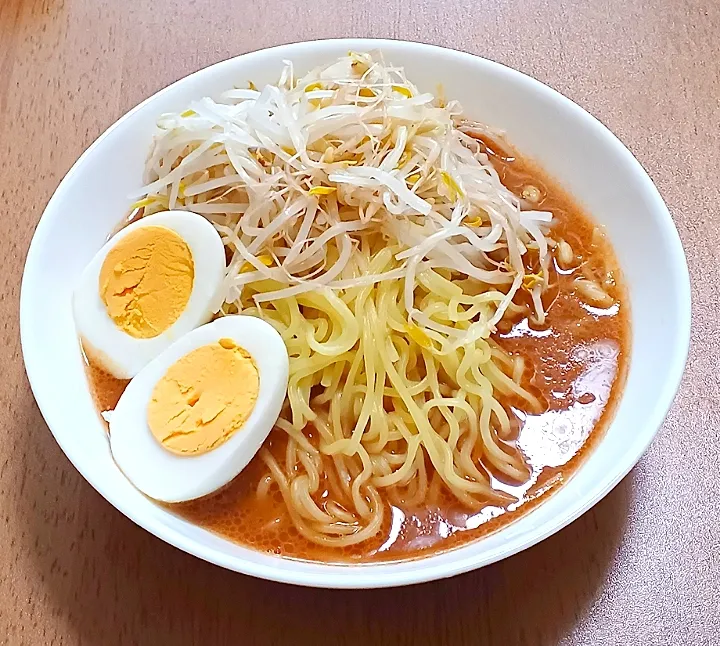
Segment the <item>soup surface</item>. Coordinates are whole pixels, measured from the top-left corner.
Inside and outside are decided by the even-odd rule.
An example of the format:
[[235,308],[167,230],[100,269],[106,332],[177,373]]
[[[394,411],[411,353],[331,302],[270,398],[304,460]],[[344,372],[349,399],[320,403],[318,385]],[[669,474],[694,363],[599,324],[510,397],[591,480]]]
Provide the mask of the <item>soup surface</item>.
[[[609,424],[624,384],[629,344],[629,311],[613,252],[602,234],[577,203],[532,162],[519,156],[503,141],[473,133],[490,157],[504,184],[517,195],[533,200],[535,208],[553,212],[553,237],[570,242],[574,256],[564,267],[556,250],[555,271],[558,280],[542,298],[548,314],[542,326],[525,317],[502,321],[492,339],[511,356],[524,358],[523,385],[543,403],[544,411],[530,414],[509,394],[498,397],[514,425],[515,435],[509,442],[521,452],[528,467],[527,480],[513,483],[483,464],[494,489],[508,494],[505,506],[494,503],[473,511],[463,507],[436,475],[431,478],[425,503],[420,507],[387,501],[383,527],[377,535],[361,543],[341,548],[319,545],[303,537],[294,526],[279,489],[268,479],[266,463],[256,457],[233,482],[213,496],[168,507],[176,514],[236,542],[266,552],[301,559],[354,562],[404,559],[453,548],[500,529],[543,501],[572,476]],[[116,380],[89,360],[88,375],[99,411],[113,409],[127,382]],[[603,286],[613,303],[600,307],[577,286],[579,273]],[[285,467],[287,434],[275,429],[264,444],[278,463]],[[331,496],[330,485],[315,500],[321,507]],[[311,431],[304,431],[312,443],[318,441]]]

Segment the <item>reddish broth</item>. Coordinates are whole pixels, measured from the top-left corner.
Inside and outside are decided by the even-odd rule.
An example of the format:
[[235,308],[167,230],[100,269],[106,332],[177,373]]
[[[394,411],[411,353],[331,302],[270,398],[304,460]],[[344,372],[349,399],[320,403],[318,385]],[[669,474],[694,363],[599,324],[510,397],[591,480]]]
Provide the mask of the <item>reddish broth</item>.
[[[618,278],[618,271],[613,252],[595,225],[573,199],[532,162],[517,155],[508,145],[479,136],[504,184],[519,196],[528,184],[540,190],[541,199],[536,208],[552,211],[554,218],[553,236],[567,240],[582,258],[584,269],[604,280],[607,291],[615,299],[615,306],[602,310],[588,306],[573,289],[574,271],[562,271],[556,264],[556,286],[549,291],[552,300],[544,326],[537,326],[525,318],[505,326],[493,338],[508,353],[521,355],[526,363],[527,385],[548,405],[541,414],[529,414],[513,406],[511,398],[499,398],[518,422],[519,432],[514,444],[523,452],[531,472],[527,483],[505,483],[491,474],[493,486],[517,497],[518,501],[505,507],[487,506],[479,511],[469,511],[441,486],[430,487],[434,493],[422,508],[404,508],[387,503],[384,526],[377,538],[343,549],[319,546],[305,539],[295,529],[277,487],[271,487],[269,496],[261,499],[255,494],[258,483],[266,474],[266,466],[256,457],[235,480],[221,491],[207,498],[166,507],[185,519],[245,546],[283,556],[327,562],[358,562],[412,558],[450,549],[480,538],[512,522],[544,500],[572,476],[609,424],[623,387],[629,350],[630,329],[627,299]],[[87,371],[99,411],[113,409],[127,382],[116,380],[91,363]],[[264,444],[282,465],[285,454],[285,434],[274,430]]]

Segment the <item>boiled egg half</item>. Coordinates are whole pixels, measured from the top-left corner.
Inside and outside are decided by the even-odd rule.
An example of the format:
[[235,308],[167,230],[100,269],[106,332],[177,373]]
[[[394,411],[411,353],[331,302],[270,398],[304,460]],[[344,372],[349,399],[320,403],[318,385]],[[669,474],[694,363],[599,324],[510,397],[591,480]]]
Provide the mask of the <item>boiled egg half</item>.
[[213,492],[237,476],[257,452],[278,418],[286,395],[289,369],[287,350],[281,336],[271,325],[256,317],[238,315],[223,317],[189,332],[154,359],[132,379],[109,418],[110,444],[115,462],[129,480],[147,496],[162,502],[179,502],[194,499]]
[[73,312],[77,329],[85,350],[93,362],[100,365],[117,378],[130,379],[161,352],[187,332],[210,320],[222,301],[221,290],[225,273],[225,255],[222,240],[212,224],[200,215],[184,211],[168,211],[146,217],[122,229],[105,244],[85,269],[73,295]]

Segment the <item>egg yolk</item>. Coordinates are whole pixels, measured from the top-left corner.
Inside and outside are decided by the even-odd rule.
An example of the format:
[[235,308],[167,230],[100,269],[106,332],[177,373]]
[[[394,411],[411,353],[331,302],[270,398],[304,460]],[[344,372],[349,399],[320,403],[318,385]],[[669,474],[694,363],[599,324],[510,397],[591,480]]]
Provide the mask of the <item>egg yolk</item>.
[[108,314],[118,327],[135,338],[150,338],[158,336],[176,322],[186,307],[191,295],[194,279],[194,266],[192,254],[186,242],[175,231],[159,226],[147,226],[136,230],[121,239],[108,253],[100,270],[99,283],[100,295]]
[[152,393],[147,412],[148,425],[152,433],[165,449],[177,454],[196,455],[210,451],[223,443],[242,427],[252,412],[257,399],[259,387],[259,374],[254,362],[247,352],[230,339],[221,339],[217,342],[195,349],[174,363],[157,383]]

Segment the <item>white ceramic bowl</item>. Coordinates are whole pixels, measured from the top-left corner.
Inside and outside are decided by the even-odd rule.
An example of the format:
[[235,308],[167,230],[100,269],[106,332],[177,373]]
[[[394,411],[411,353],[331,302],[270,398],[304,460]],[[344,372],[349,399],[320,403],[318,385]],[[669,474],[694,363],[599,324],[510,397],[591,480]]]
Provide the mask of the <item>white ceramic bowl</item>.
[[[517,71],[468,54],[415,43],[372,40],[337,40],[292,44],[248,54],[206,68],[162,90],[120,119],[81,156],[54,193],[38,226],[27,257],[21,296],[21,335],[26,368],[36,400],[56,440],[77,469],[109,501],[133,521],[174,546],[223,567],[262,578],[311,586],[354,588],[402,585],[450,576],[492,563],[533,545],[567,525],[608,493],[641,457],[665,417],[681,378],[689,344],[690,300],[688,271],[678,235],[660,195],[638,162],[602,124],[562,95]],[[605,225],[620,262],[630,292],[633,332],[632,351],[626,388],[614,420],[602,441],[574,477],[558,492],[532,512],[487,538],[445,553],[405,562],[344,566],[288,560],[237,546],[156,506],[130,485],[111,459],[108,443],[88,392],[71,313],[71,292],[83,269],[128,209],[130,191],[140,186],[143,164],[158,114],[184,109],[191,100],[217,93],[252,78],[256,83],[276,80],[283,59],[293,59],[297,70],[305,70],[351,50],[360,51],[381,48],[387,60],[405,67],[410,78],[431,92],[441,81],[448,97],[460,100],[469,116],[506,131],[510,142],[535,159],[583,204],[596,220]]]

